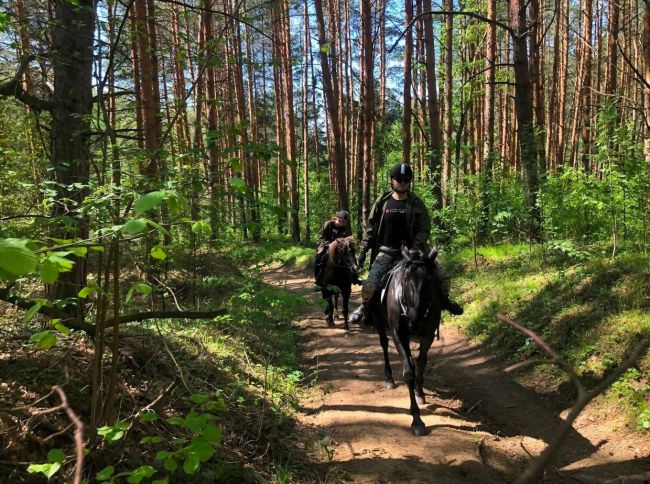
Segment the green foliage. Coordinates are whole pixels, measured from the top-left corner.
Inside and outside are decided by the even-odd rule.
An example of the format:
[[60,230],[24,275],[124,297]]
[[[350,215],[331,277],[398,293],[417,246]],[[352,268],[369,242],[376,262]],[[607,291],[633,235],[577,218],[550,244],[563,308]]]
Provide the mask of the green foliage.
[[27,469],[28,473],[38,473],[42,474],[49,479],[59,471],[65,459],[65,455],[63,451],[59,449],[51,449],[47,454],[48,461],[47,463],[39,464],[30,464]]
[[[471,250],[467,249],[451,254],[451,259],[443,260],[459,278],[454,283],[461,291],[466,314],[453,320],[462,326],[475,338],[498,347],[506,357],[516,361],[543,355],[539,347],[521,333],[497,320],[497,314],[505,314],[535,331],[572,365],[574,369],[588,384],[601,378],[624,359],[626,354],[641,337],[650,335],[650,288],[647,283],[650,258],[635,253],[620,256],[612,260],[603,258],[601,253],[609,251],[601,245],[581,246],[573,241],[556,241],[544,247],[506,244],[478,248],[478,270],[475,265]],[[646,357],[637,364],[640,372],[630,371],[608,394],[620,409],[627,409],[636,426],[642,427],[647,415],[647,400],[650,396],[650,359]],[[553,372],[555,380],[562,378]]]

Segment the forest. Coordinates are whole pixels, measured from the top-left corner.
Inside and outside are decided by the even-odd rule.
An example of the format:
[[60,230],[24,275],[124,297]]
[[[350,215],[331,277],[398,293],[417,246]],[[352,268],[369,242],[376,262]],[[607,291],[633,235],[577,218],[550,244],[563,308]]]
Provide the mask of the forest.
[[[489,482],[607,482],[622,475],[636,483],[650,476],[650,2],[635,0],[301,0],[0,0],[0,482],[439,482]],[[349,212],[353,238],[360,244],[374,200],[391,189],[390,168],[406,162],[414,171],[411,189],[424,203],[432,221],[429,243],[452,276],[452,296],[465,307],[463,316],[443,317],[440,340],[433,343],[425,381],[429,407],[422,407],[429,434],[421,438],[399,433],[408,409],[403,385],[379,396],[382,364],[376,335],[357,327],[346,333],[325,323],[311,272],[321,227],[341,209]],[[537,475],[521,473],[538,463]]]

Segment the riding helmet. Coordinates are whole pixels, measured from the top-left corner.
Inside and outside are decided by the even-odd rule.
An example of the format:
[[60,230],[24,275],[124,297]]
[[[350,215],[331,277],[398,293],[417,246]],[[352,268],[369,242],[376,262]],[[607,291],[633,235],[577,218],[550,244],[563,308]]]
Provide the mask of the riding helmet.
[[337,217],[343,219],[347,221],[349,221],[349,212],[348,212],[345,210],[341,210],[336,213],[336,215]]
[[407,178],[411,180],[413,179],[413,171],[409,164],[403,162],[393,167],[390,172],[390,179],[399,178]]

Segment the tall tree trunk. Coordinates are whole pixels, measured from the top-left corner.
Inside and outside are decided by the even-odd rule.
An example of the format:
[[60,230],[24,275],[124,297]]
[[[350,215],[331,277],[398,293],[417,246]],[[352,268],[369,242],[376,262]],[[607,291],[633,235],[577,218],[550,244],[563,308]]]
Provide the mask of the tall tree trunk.
[[[433,187],[434,201],[435,202],[434,209],[438,210],[443,208],[442,173],[441,135],[440,124],[440,108],[438,100],[436,75],[435,70],[436,65],[434,35],[433,34],[433,19],[430,17],[424,17],[424,38],[426,43],[425,50],[428,124],[429,147],[428,162],[428,166]],[[423,0],[423,8],[425,12],[431,11],[431,0]]]
[[319,38],[319,51],[323,83],[323,88],[327,106],[329,125],[330,138],[333,144],[333,154],[338,193],[338,199],[340,208],[344,210],[349,210],[349,205],[346,180],[345,177],[346,172],[343,148],[341,141],[341,128],[338,122],[339,118],[338,105],[334,96],[332,75],[327,55],[329,43],[325,31],[325,24],[321,0],[314,1],[318,26]]
[[[496,26],[491,23],[487,23],[486,56],[487,67],[485,74],[484,120],[483,143],[483,161],[481,177],[481,217],[480,232],[481,238],[485,238],[489,232],[490,193],[493,176],[494,146],[495,112],[495,70],[496,48]],[[496,0],[487,0],[487,18],[496,21]]]
[[[448,184],[450,179],[453,153],[452,150],[453,128],[453,78],[452,74],[453,70],[453,15],[449,14],[445,20],[445,112],[444,121],[445,143],[442,181],[443,203],[443,207],[447,206],[450,200]],[[445,10],[450,12],[453,11],[453,0],[445,0]]]
[[303,192],[304,228],[304,242],[310,242],[310,212],[309,159],[309,93],[308,89],[309,81],[310,47],[311,40],[310,33],[309,2],[305,1],[304,6],[303,29],[304,27],[303,44],[303,58],[302,113],[303,117],[302,122],[302,147],[303,169]]
[[412,134],[411,126],[412,124],[412,98],[411,94],[412,88],[412,72],[413,42],[413,36],[411,23],[413,19],[413,0],[405,0],[405,25],[408,27],[404,36],[405,40],[404,57],[403,61],[404,69],[403,94],[403,129],[402,160],[407,163],[410,163],[411,156]]
[[529,234],[532,239],[538,239],[541,234],[541,218],[536,198],[538,191],[538,152],[533,122],[533,98],[529,73],[528,56],[528,36],[526,20],[526,8],[522,0],[510,0],[510,18],[513,42],[513,62],[514,66],[516,111],[522,169],[524,178],[524,196],[525,206],[529,214]]
[[643,87],[643,104],[645,112],[644,120],[645,118],[644,143],[645,161],[648,168],[648,176],[650,176],[650,86],[650,4],[650,0],[645,0],[645,12],[643,16],[643,48],[644,72],[645,84]]
[[283,0],[280,16],[283,29],[283,44],[282,57],[284,93],[284,120],[286,128],[285,135],[285,141],[287,149],[288,174],[289,182],[289,197],[292,210],[290,217],[290,227],[292,240],[297,244],[300,240],[299,215],[300,210],[298,193],[297,170],[297,160],[298,158],[296,146],[293,82],[292,58],[289,13],[289,5],[288,0]]
[[372,166],[372,159],[374,107],[374,55],[372,37],[372,19],[371,0],[360,0],[361,8],[361,34],[363,50],[363,79],[361,109],[363,113],[362,124],[362,159],[363,167],[361,204],[362,210],[362,219],[365,223],[369,215],[371,198],[370,193]]
[[[54,75],[54,88],[52,96],[50,135],[51,157],[57,189],[57,201],[54,205],[53,216],[66,218],[69,223],[65,229],[56,229],[56,237],[86,239],[89,234],[89,222],[87,216],[80,213],[79,209],[88,194],[90,154],[89,149],[90,126],[89,119],[92,108],[92,69],[94,36],[95,4],[93,0],[80,0],[78,4],[67,2],[57,2],[52,33],[52,56]],[[74,297],[86,284],[86,259],[78,258],[71,272],[63,273],[52,289],[52,297],[59,299]],[[83,305],[79,299],[76,308],[77,317],[84,319]]]

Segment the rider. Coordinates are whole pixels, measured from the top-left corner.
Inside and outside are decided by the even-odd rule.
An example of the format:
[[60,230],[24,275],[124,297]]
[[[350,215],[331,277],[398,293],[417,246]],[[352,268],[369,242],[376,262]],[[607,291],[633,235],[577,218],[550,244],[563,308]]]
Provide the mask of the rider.
[[351,235],[350,216],[348,212],[344,210],[340,210],[331,219],[324,223],[319,235],[319,242],[314,264],[314,272],[316,283],[318,285],[318,280],[327,261],[328,250],[330,243],[339,238],[343,237],[347,237]]
[[[368,250],[371,251],[371,265],[369,273],[362,287],[362,304],[350,315],[350,322],[359,323],[364,319],[369,305],[380,286],[384,277],[401,257],[401,248],[403,244],[412,249],[418,249],[426,253],[431,227],[430,218],[424,202],[409,190],[413,175],[412,169],[408,163],[400,163],[391,169],[390,174],[392,191],[385,193],[377,199],[369,214],[365,229],[358,260],[359,267],[363,267]],[[451,278],[447,271],[435,261],[435,275],[443,297],[443,308],[455,316],[463,313],[463,308],[449,298]]]

